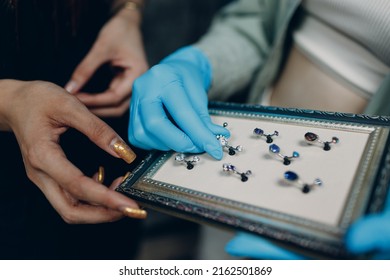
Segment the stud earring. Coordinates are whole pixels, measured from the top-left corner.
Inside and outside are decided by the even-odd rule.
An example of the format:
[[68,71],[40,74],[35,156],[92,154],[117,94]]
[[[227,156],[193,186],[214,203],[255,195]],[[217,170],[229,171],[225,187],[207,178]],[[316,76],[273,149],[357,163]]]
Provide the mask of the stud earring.
[[290,164],[292,159],[294,158],[298,158],[300,156],[298,152],[294,151],[292,155],[293,156],[286,156],[282,154],[281,154],[279,146],[275,144],[271,144],[269,147],[269,151],[270,153],[278,156],[279,157],[283,159],[283,163],[284,165],[288,165]]
[[284,178],[286,182],[291,183],[293,183],[299,186],[301,189],[303,193],[308,193],[315,187],[324,185],[320,178],[315,179],[313,183],[312,184],[308,184],[301,181],[299,177],[295,172],[291,171],[286,171],[284,174]]
[[224,149],[225,148],[227,150],[229,155],[231,155],[231,156],[236,154],[236,152],[241,152],[243,148],[241,145],[234,147],[230,145],[227,138],[221,135],[217,135],[217,138]]
[[237,170],[235,166],[229,163],[224,163],[223,166],[223,171],[227,173],[232,173],[240,175],[241,179],[242,182],[246,182],[248,180],[248,176],[249,176],[253,173],[249,170],[245,171],[247,172],[242,172],[242,173]]
[[331,149],[330,143],[331,144],[335,144],[339,143],[339,138],[333,136],[331,141],[322,141],[317,134],[316,134],[312,132],[307,132],[304,136],[305,140],[307,144],[312,145],[316,143],[323,145],[323,150],[328,151]]
[[194,168],[194,164],[195,164],[200,161],[200,158],[198,156],[186,157],[185,156],[183,153],[180,153],[175,156],[175,161],[184,164],[186,164],[187,169],[190,170]]
[[264,137],[266,138],[266,142],[268,143],[272,143],[273,142],[273,138],[271,137],[275,136],[279,136],[279,132],[275,130],[273,134],[265,134],[263,130],[259,128],[255,128],[253,131],[253,134],[259,137]]

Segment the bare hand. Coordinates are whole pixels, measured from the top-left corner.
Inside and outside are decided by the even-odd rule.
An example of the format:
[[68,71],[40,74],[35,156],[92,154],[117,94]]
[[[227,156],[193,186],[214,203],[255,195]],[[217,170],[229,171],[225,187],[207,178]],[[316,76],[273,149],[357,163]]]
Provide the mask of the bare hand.
[[[146,60],[139,26],[140,16],[139,12],[124,9],[111,19],[101,30],[98,37],[90,51],[83,60],[77,67],[72,75],[71,79],[64,88],[73,94],[91,110],[95,114],[102,117],[108,117],[121,116],[128,109],[132,85],[134,80],[148,69],[148,65]],[[115,69],[119,70],[111,82],[108,89],[101,93],[94,94],[79,92],[100,66],[108,62]]]
[[124,158],[128,162],[134,161],[135,156],[130,149],[110,127],[92,113],[73,96],[61,88],[53,84],[44,82],[22,82],[10,80],[2,80],[0,96],[2,103],[0,107],[0,120],[3,129],[8,128],[14,132],[20,147],[28,177],[38,186],[52,205],[67,223],[94,223],[114,221],[120,219],[125,214],[140,214],[137,210],[130,213],[129,209],[138,209],[137,204],[132,200],[112,190],[118,183],[118,179],[108,188],[85,175],[67,159],[59,144],[60,136],[71,126],[86,135],[89,139],[111,155]]

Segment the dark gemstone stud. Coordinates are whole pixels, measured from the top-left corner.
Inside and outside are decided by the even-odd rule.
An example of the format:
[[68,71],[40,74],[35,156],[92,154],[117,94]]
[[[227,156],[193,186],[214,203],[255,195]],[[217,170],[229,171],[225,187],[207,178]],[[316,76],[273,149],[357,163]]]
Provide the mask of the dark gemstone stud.
[[237,170],[235,166],[229,163],[224,163],[222,167],[224,172],[227,173],[232,173],[237,174],[241,177],[241,181],[244,182],[246,182],[248,180],[248,176],[252,175],[252,174],[251,170],[247,170],[246,172],[240,172]]
[[323,183],[319,178],[315,179],[313,183],[312,184],[308,184],[301,181],[297,173],[296,173],[292,171],[286,171],[284,174],[284,178],[286,182],[291,183],[296,185],[300,188],[303,193],[308,193],[314,188],[318,186],[322,186],[324,184]]
[[195,164],[200,161],[200,158],[198,156],[184,157],[186,156],[182,153],[180,153],[175,156],[175,161],[179,163],[185,164],[188,170],[189,170],[193,169]]
[[271,143],[273,142],[273,138],[271,137],[278,136],[279,134],[279,132],[275,130],[273,134],[265,134],[263,130],[259,128],[255,128],[253,131],[253,133],[254,135],[259,137],[259,138],[261,137],[265,137],[265,139],[267,143]]
[[300,156],[298,152],[294,151],[291,156],[286,156],[282,154],[281,154],[279,146],[275,144],[271,144],[269,147],[269,152],[274,155],[276,155],[281,158],[282,158],[283,162],[284,165],[288,165],[290,164],[292,159],[294,158],[298,158]]
[[339,143],[339,138],[333,136],[331,141],[322,141],[317,134],[316,134],[312,132],[307,132],[304,136],[306,143],[312,145],[317,143],[323,146],[323,150],[328,151],[331,149],[331,144],[335,144]]

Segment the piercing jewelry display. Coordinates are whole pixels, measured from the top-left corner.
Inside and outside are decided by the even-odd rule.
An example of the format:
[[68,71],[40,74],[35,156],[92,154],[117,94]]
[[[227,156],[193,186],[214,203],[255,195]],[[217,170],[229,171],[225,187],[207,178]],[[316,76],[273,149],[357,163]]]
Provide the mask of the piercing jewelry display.
[[186,156],[182,153],[180,153],[175,156],[175,161],[184,164],[186,164],[187,169],[190,170],[194,168],[194,164],[195,164],[200,161],[200,158],[198,156],[184,157]]
[[275,130],[273,134],[266,134],[265,135],[264,130],[263,130],[259,128],[255,128],[253,131],[253,135],[254,134],[259,137],[265,136],[264,137],[266,138],[266,142],[268,143],[272,143],[273,142],[273,138],[271,137],[276,136],[280,135],[279,134],[279,132]]
[[294,158],[298,158],[300,156],[298,152],[294,151],[292,155],[293,156],[286,156],[280,153],[280,148],[279,146],[275,144],[271,144],[269,147],[269,151],[270,153],[278,156],[283,159],[283,163],[284,165],[288,165],[290,164],[292,159]]
[[[386,159],[390,157],[390,118],[383,117],[370,120],[364,117],[341,113],[323,113],[316,110],[288,109],[228,103],[209,103],[211,122],[220,127],[210,127],[212,138],[208,139],[195,131],[195,152],[187,150],[155,151],[145,154],[137,166],[132,166],[132,174],[119,186],[123,192],[151,207],[185,218],[230,226],[284,242],[303,250],[307,248],[311,256],[327,257],[338,248],[344,252],[344,231],[358,218],[371,211],[380,211],[390,182],[390,164]],[[181,143],[171,143],[174,150]],[[273,139],[272,143],[267,143],[267,137]],[[230,148],[234,153],[231,157],[228,153]]]
[[237,170],[235,166],[229,163],[224,163],[223,166],[223,171],[227,173],[232,173],[237,174],[241,176],[241,180],[242,182],[246,182],[248,180],[248,176],[252,174],[251,170],[247,170],[246,172],[242,172],[242,173]]
[[323,150],[328,151],[331,149],[330,143],[331,144],[337,144],[339,141],[340,140],[336,137],[332,137],[332,140],[330,141],[322,141],[317,134],[316,134],[312,132],[307,132],[304,136],[306,143],[308,143],[310,145],[317,143],[323,145]]
[[[308,184],[301,181],[298,175],[292,171],[286,171],[284,174],[284,178],[286,182],[295,184],[300,187],[303,193],[309,193],[315,186],[322,186],[322,181],[317,178],[312,184]],[[312,145],[317,143],[323,145],[323,149],[327,151],[331,149],[331,144],[335,144],[339,142],[338,137],[332,137],[332,141],[322,141],[316,133],[308,132],[303,136],[308,144]],[[269,147],[269,151],[272,155],[276,155],[282,159],[284,165],[289,165],[292,159],[300,157],[300,154],[294,150],[291,156],[287,156],[281,153],[281,150],[279,146],[275,144],[271,144]],[[178,153],[175,157],[175,161],[182,164],[185,164],[187,169],[189,170],[193,169],[195,164],[201,159],[197,156],[186,157],[184,153]],[[242,182],[246,182],[252,173],[250,169],[245,172],[241,172],[233,165],[229,163],[224,163],[222,167],[224,172],[236,174],[240,176]],[[242,147],[241,145],[234,147],[230,145],[227,138],[221,134],[216,136],[221,143],[222,147],[228,151],[229,155],[234,155],[238,152],[242,152]],[[256,127],[252,133],[259,137],[265,137],[267,143],[273,143],[273,136],[279,136],[279,132],[275,130],[273,134],[265,134],[263,130]],[[222,127],[227,127],[229,123],[224,122]]]
[[311,184],[303,183],[295,172],[291,171],[286,171],[284,174],[284,178],[286,182],[291,183],[293,183],[299,186],[301,189],[303,193],[309,193],[314,187],[323,185],[323,183],[320,178],[315,179],[313,183]]

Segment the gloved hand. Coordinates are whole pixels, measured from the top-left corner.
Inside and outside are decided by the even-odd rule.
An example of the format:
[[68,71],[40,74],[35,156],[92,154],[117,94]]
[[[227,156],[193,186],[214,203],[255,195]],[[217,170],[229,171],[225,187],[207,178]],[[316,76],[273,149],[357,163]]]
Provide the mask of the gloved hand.
[[390,192],[387,197],[386,204],[383,212],[376,214],[372,214],[361,218],[352,225],[346,235],[346,247],[353,253],[363,253],[374,252],[373,259],[390,259]]
[[225,247],[225,251],[230,254],[234,256],[255,259],[264,259],[283,260],[288,259],[290,260],[295,259],[299,260],[306,259],[304,256],[294,253],[286,249],[280,247],[268,240],[259,236],[241,232],[236,235],[233,239],[229,241]]
[[[368,215],[363,217],[354,223],[347,232],[345,239],[346,246],[349,251],[354,254],[361,254],[373,252],[373,259],[390,259],[390,192],[386,201],[385,210],[381,213]],[[278,246],[264,238],[246,233],[239,233],[226,245],[225,250],[232,255],[242,257],[247,257],[255,259],[305,259],[306,257],[292,252]]]
[[208,104],[207,91],[211,82],[211,68],[207,58],[199,49],[190,46],[180,49],[163,60],[160,64],[156,65],[135,81],[133,89],[130,112],[130,121],[128,133],[129,140],[133,145],[144,149],[173,150],[178,152],[193,153],[206,152],[217,159],[221,159],[223,154],[221,145],[216,138],[218,134],[230,137],[229,130],[212,123],[208,111]]

